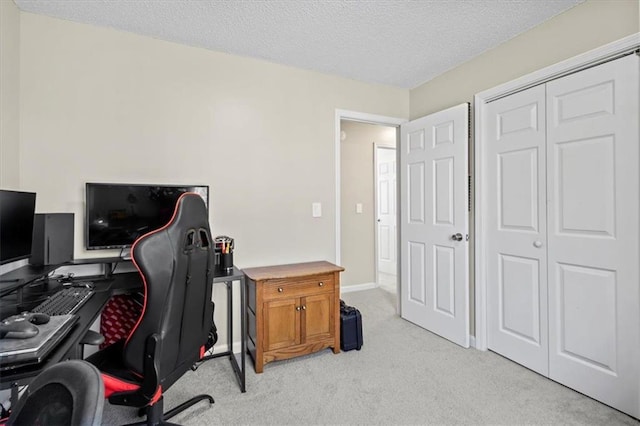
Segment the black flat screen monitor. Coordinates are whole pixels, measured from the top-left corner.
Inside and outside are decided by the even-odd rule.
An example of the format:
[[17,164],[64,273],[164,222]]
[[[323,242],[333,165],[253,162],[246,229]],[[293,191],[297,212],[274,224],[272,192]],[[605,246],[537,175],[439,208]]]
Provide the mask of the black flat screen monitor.
[[3,264],[31,257],[34,218],[35,210],[36,194],[31,192],[27,192],[4,190],[0,190],[0,264]]
[[188,192],[194,192],[200,195],[208,207],[208,185],[151,185],[129,184],[86,183],[85,244],[87,250],[122,248],[130,247],[137,238],[149,232],[164,226],[172,217],[176,203],[181,194]]

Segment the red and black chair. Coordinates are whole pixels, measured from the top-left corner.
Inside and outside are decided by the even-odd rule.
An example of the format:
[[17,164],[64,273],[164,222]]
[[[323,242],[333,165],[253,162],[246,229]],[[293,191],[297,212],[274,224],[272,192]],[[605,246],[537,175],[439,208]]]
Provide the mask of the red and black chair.
[[211,327],[213,312],[213,304],[211,300],[214,259],[213,249],[206,207],[201,197],[193,193],[185,193],[178,199],[173,216],[164,227],[149,233],[136,240],[131,249],[132,259],[141,276],[144,286],[144,301],[141,315],[128,337],[86,358],[101,371],[105,389],[105,396],[111,404],[132,406],[146,409],[147,421],[140,424],[162,424],[173,416],[202,400],[214,401],[210,395],[198,395],[163,415],[163,393],[198,361],[202,358]]

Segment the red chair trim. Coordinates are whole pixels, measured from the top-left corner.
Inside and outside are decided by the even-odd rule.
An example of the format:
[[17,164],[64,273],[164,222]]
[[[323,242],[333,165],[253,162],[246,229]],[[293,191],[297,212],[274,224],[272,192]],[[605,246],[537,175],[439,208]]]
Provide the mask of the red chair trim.
[[105,391],[105,398],[109,398],[112,394],[122,392],[129,392],[138,390],[141,386],[139,384],[131,383],[104,373],[101,373],[104,385]]
[[163,387],[159,386],[156,392],[151,400],[149,404],[150,406],[155,404],[162,396],[162,388]]

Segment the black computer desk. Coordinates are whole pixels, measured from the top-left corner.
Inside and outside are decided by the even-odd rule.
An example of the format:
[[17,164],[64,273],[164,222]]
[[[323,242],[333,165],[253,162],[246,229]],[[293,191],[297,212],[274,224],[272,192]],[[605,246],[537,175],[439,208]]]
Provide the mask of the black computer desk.
[[[142,290],[143,285],[138,271],[113,274],[113,265],[109,264],[106,274],[99,276],[76,277],[76,282],[90,281],[94,283],[94,294],[76,313],[78,320],[69,333],[51,352],[43,362],[0,372],[0,389],[12,389],[12,404],[17,400],[19,387],[27,384],[41,372],[48,367],[64,360],[76,358],[80,342],[101,313],[102,309],[113,295],[122,294]],[[246,391],[245,379],[246,363],[245,359],[246,351],[246,298],[244,273],[235,266],[230,274],[215,274],[212,285],[216,283],[225,283],[227,290],[227,351],[204,357],[203,361],[214,358],[228,356],[242,392]],[[240,281],[241,348],[239,353],[233,353],[233,303],[232,299],[233,281]],[[62,284],[43,280],[40,285],[54,293]],[[92,260],[80,260],[72,264],[105,263]],[[24,300],[25,308],[29,305],[29,292],[19,296]]]
[[[0,389],[11,389],[12,393],[11,397],[12,403],[16,401],[19,386],[27,385],[36,376],[46,368],[59,362],[77,357],[77,350],[81,340],[100,314],[102,310],[112,295],[142,290],[142,282],[137,272],[115,274],[107,278],[103,277],[80,277],[75,281],[92,281],[94,285],[94,294],[76,313],[78,320],[69,333],[51,352],[43,362],[0,372]],[[53,293],[61,284],[50,283],[45,280],[39,284],[46,288],[50,288]],[[25,298],[29,297],[25,293]]]

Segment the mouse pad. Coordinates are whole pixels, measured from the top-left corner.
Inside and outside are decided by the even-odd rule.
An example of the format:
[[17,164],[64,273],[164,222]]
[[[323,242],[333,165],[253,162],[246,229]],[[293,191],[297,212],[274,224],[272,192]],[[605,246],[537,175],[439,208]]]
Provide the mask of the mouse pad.
[[26,364],[38,363],[42,361],[49,353],[68,333],[78,319],[76,315],[60,315],[56,316],[51,316],[49,322],[45,324],[37,325],[39,332],[35,337],[24,339],[0,339],[0,371],[23,366]]

